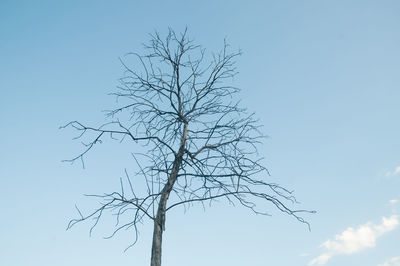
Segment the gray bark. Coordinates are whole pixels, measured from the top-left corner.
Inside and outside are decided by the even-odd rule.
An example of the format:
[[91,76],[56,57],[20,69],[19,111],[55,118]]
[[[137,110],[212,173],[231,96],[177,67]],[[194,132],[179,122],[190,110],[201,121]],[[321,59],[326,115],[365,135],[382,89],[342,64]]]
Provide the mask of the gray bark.
[[182,159],[185,149],[187,134],[188,125],[186,122],[184,125],[183,134],[179,150],[175,158],[173,165],[172,170],[167,182],[162,190],[160,202],[159,201],[156,218],[154,221],[154,227],[152,247],[151,262],[151,266],[161,266],[162,244],[162,235],[165,228],[165,221],[167,201],[175,183],[177,178],[182,161]]

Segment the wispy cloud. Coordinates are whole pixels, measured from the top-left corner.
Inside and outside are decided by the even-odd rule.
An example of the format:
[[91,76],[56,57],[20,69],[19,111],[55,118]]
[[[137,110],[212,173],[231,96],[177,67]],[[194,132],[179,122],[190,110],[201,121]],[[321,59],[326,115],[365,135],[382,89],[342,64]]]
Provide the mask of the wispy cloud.
[[376,244],[376,239],[383,234],[390,231],[394,229],[399,225],[399,221],[398,216],[394,215],[388,218],[382,216],[382,223],[378,225],[375,225],[371,223],[367,223],[356,228],[350,227],[340,234],[335,236],[333,240],[328,240],[321,245],[325,250],[324,253],[310,261],[309,265],[323,265],[330,260],[333,256],[341,254],[351,254],[367,248],[373,248]]
[[400,205],[399,207],[400,203],[399,205],[399,199],[391,199],[393,200],[389,200],[389,204],[391,208],[393,214],[395,214],[399,213],[400,208],[399,210]]
[[397,199],[393,199],[388,202],[393,205],[397,204],[399,200]]
[[400,174],[400,166],[397,166],[394,170],[386,172],[385,176],[388,177],[398,175]]
[[379,266],[400,266],[400,257],[394,257],[387,261],[382,264],[377,265]]

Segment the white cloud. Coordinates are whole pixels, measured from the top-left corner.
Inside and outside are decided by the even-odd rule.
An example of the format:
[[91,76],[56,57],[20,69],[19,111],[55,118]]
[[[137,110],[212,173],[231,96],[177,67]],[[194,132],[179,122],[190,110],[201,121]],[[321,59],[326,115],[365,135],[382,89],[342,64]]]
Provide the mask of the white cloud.
[[393,199],[389,201],[390,204],[395,205],[397,203],[398,203],[399,200],[397,199]]
[[400,266],[400,257],[395,257],[387,261],[382,264],[377,265],[380,266]]
[[400,173],[400,166],[399,166],[397,167],[396,167],[393,173],[393,175],[396,175]]
[[385,176],[388,177],[398,175],[400,174],[400,166],[398,166],[392,171],[390,171],[386,172]]
[[309,265],[313,265],[315,264],[319,265],[323,265],[334,255],[327,253],[323,253],[325,254],[322,254],[316,258],[315,258],[311,261],[310,261]]
[[334,256],[340,254],[351,254],[367,248],[373,248],[376,244],[376,239],[383,234],[390,231],[394,229],[399,225],[399,221],[398,216],[394,215],[388,218],[384,217],[383,216],[381,224],[377,225],[370,223],[365,224],[360,226],[356,229],[350,227],[340,234],[335,236],[333,240],[328,240],[321,245],[326,251],[319,256],[310,261],[309,265],[324,265],[328,261]]

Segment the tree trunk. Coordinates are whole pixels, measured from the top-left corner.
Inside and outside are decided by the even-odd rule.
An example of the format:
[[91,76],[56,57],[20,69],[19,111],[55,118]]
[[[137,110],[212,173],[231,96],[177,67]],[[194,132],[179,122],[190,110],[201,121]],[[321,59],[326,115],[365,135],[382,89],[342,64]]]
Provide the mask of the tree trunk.
[[[163,188],[161,198],[158,207],[156,218],[154,221],[153,244],[152,245],[151,266],[161,266],[162,244],[162,235],[165,228],[165,219],[166,205],[169,194],[172,188],[168,190],[169,184],[171,184],[169,179],[167,183]],[[174,181],[171,185],[173,186]]]
[[154,222],[153,242],[152,245],[151,265],[152,266],[161,266],[161,261],[162,243],[162,235],[163,231],[161,226],[160,225],[156,219]]
[[171,192],[175,182],[178,176],[179,170],[181,166],[183,154],[184,154],[186,142],[188,125],[186,122],[184,125],[183,134],[180,147],[178,152],[176,155],[171,172],[167,182],[161,192],[161,196],[157,211],[156,219],[154,221],[153,241],[152,245],[151,266],[161,266],[162,244],[162,235],[165,228],[165,221],[167,201]]

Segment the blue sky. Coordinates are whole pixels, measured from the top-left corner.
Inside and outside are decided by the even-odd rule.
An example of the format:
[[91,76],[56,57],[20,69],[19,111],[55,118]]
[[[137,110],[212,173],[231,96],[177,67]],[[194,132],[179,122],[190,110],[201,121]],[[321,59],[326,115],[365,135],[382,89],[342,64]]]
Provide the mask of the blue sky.
[[85,167],[60,162],[77,153],[81,147],[71,140],[74,132],[57,128],[72,119],[98,124],[105,121],[101,111],[114,105],[114,99],[106,94],[113,91],[123,71],[118,59],[127,52],[143,50],[141,45],[155,29],[164,34],[169,26],[179,31],[188,26],[190,35],[210,51],[219,50],[225,37],[234,49],[241,49],[244,53],[238,61],[239,74],[234,80],[241,89],[242,102],[260,118],[268,138],[260,151],[265,156],[272,180],[294,190],[301,204],[297,207],[316,210],[317,214],[305,216],[311,225],[311,231],[291,217],[270,209],[271,217],[256,216],[243,209],[220,203],[205,211],[199,206],[188,211],[176,210],[167,217],[163,254],[163,266],[181,265],[238,266],[346,265],[387,266],[400,265],[399,225],[400,197],[400,30],[400,1],[320,1],[207,1],[0,1],[0,120],[2,127],[0,134],[0,190],[2,197],[0,264],[9,266],[38,265],[82,266],[125,265],[149,265],[152,225],[143,225],[137,245],[123,253],[133,238],[133,232],[125,232],[110,240],[102,240],[110,231],[111,221],[105,221],[88,237],[89,224],[81,224],[65,232],[69,219],[76,216],[74,203],[89,210],[94,203],[84,197],[83,193],[101,193],[116,188],[125,167],[134,167],[127,147],[108,141],[87,157]]

